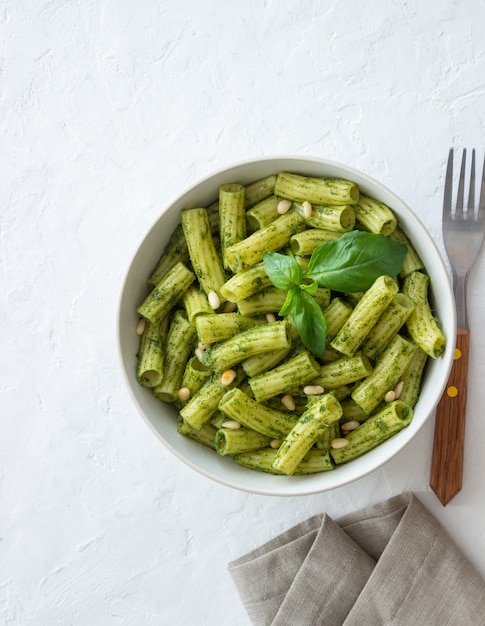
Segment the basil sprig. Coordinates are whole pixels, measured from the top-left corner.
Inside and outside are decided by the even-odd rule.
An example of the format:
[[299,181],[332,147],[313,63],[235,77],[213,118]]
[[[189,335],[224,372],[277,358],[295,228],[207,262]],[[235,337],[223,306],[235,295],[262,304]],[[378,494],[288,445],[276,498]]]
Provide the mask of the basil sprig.
[[315,249],[308,264],[308,268],[305,272],[293,257],[273,252],[265,253],[263,257],[265,270],[274,286],[287,292],[287,297],[278,315],[291,317],[305,346],[319,358],[324,354],[326,339],[326,322],[322,311],[313,296],[318,286],[346,293],[365,291],[371,286],[377,277],[383,275],[396,276],[399,272],[407,252],[406,246],[381,235],[360,231],[351,231],[343,235],[338,239],[324,242]]

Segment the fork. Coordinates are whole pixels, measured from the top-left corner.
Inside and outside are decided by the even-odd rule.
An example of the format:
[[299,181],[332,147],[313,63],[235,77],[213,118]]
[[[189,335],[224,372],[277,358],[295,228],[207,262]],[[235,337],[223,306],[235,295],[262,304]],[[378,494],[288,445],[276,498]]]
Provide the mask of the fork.
[[430,485],[444,507],[462,488],[468,364],[469,342],[469,330],[466,301],[467,282],[469,274],[482,247],[485,231],[485,159],[482,174],[479,207],[475,211],[475,149],[472,150],[467,206],[464,205],[465,185],[466,149],[463,150],[459,179],[456,206],[454,212],[452,206],[452,188],[454,151],[450,148],[446,173],[442,219],[443,239],[452,270],[457,318],[457,334],[453,365],[445,390],[437,407],[431,467]]

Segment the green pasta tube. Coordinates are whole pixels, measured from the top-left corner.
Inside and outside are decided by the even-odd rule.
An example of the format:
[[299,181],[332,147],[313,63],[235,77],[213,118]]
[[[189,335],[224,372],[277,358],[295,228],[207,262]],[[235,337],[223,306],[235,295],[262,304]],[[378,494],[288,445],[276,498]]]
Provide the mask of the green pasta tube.
[[188,319],[191,324],[195,324],[196,317],[203,314],[213,314],[214,312],[209,303],[206,294],[195,284],[191,284],[182,297],[181,302],[186,311]]
[[246,212],[246,218],[249,228],[253,231],[258,230],[272,222],[280,216],[277,209],[281,199],[273,195],[258,203],[258,204]]
[[162,381],[164,374],[165,350],[164,340],[160,329],[160,325],[154,325],[146,321],[144,331],[140,339],[140,344],[137,361],[136,376],[139,383],[146,387],[155,387]]
[[213,373],[190,399],[180,411],[181,416],[192,428],[201,429],[205,424],[209,422],[218,409],[219,402],[229,389],[235,388],[240,383],[244,376],[241,370],[237,370],[237,375],[235,380],[228,386],[221,384],[221,375],[218,373]]
[[341,401],[341,403],[343,414],[343,419],[346,421],[355,421],[362,422],[367,420],[370,416],[351,398],[346,398]]
[[223,262],[223,266],[227,269],[228,265],[225,252],[227,248],[241,241],[246,238],[246,221],[245,198],[245,189],[242,185],[236,184],[225,184],[220,186],[219,191],[219,223],[221,246]]
[[289,347],[277,350],[271,350],[267,352],[254,355],[243,361],[241,365],[244,371],[248,377],[254,377],[273,368],[285,358],[290,353],[290,347]]
[[339,233],[333,232],[329,230],[317,229],[308,229],[294,235],[290,238],[290,246],[292,251],[299,256],[310,256],[319,245],[327,241],[337,239],[342,235]]
[[204,365],[217,371],[221,372],[243,361],[252,355],[266,352],[272,350],[290,347],[290,340],[288,335],[287,326],[284,321],[280,321],[256,326],[248,329],[224,341],[211,346],[204,351],[202,358]]
[[[263,449],[243,453],[239,453],[234,456],[235,463],[247,468],[277,475],[284,474],[273,468],[273,462],[277,454],[277,450],[272,448],[261,448]],[[293,475],[304,475],[333,470],[335,466],[328,450],[311,449],[300,462]]]
[[296,174],[281,171],[278,175],[274,191],[275,195],[295,201],[302,202],[306,201],[321,205],[338,205],[347,204],[354,205],[358,202],[359,196],[359,188],[354,182],[333,178],[322,178],[308,177]]
[[340,437],[340,426],[338,421],[330,424],[325,428],[321,435],[316,439],[315,446],[318,450],[325,450],[329,451],[333,440]]
[[389,207],[380,201],[370,198],[361,194],[358,203],[355,208],[356,223],[367,231],[388,236],[395,230],[397,223],[396,217]]
[[269,437],[279,439],[285,437],[291,430],[296,422],[297,418],[283,411],[279,411],[258,403],[243,392],[243,391],[236,387],[227,391],[220,401],[219,405],[219,409],[230,418],[237,421],[247,428],[253,430]]
[[388,276],[379,276],[359,301],[345,323],[331,342],[330,345],[337,350],[347,356],[352,356],[359,348],[381,315],[390,303],[398,291],[398,287],[396,281],[392,278]]
[[320,397],[319,401],[311,404],[309,408],[299,419],[291,431],[286,437],[279,449],[273,463],[273,468],[288,475],[292,475],[303,458],[329,425],[336,422],[340,419],[342,412],[340,404],[332,394],[326,394]]
[[308,351],[304,351],[280,365],[264,373],[249,379],[249,384],[253,392],[256,401],[261,402],[275,396],[286,392],[291,388],[308,383],[320,374],[320,367],[318,363]]
[[411,314],[414,307],[412,300],[403,293],[397,293],[389,305],[385,310],[362,344],[362,351],[365,355],[374,360],[378,359],[389,344],[391,340],[403,326]]
[[270,445],[272,438],[255,431],[244,428],[234,429],[222,428],[217,431],[215,439],[215,448],[218,453],[223,456],[264,448]]
[[180,262],[186,265],[189,259],[189,253],[186,240],[180,223],[172,233],[168,242],[165,247],[159,260],[148,280],[148,284],[155,287],[176,263]]
[[195,275],[181,262],[177,262],[167,274],[165,275],[137,309],[138,313],[155,325],[160,323],[185,292],[195,279]]
[[411,421],[413,416],[413,409],[399,399],[389,404],[381,411],[364,422],[356,429],[347,434],[345,438],[350,442],[346,447],[330,450],[330,454],[337,465],[345,463],[371,450],[385,441],[408,425]]
[[[211,373],[200,361],[195,355],[187,360],[180,387],[183,388],[188,389],[190,393],[188,400],[197,392],[205,381],[210,377]],[[182,403],[185,404],[186,400]]]
[[238,302],[238,310],[240,314],[245,316],[258,315],[269,313],[278,313],[281,309],[286,299],[286,293],[283,291],[274,287],[269,287],[252,296]]
[[352,313],[352,306],[339,297],[334,297],[324,311],[324,316],[327,324],[326,337],[328,344],[333,339]]
[[[334,205],[321,205],[313,204],[310,217],[305,217],[306,223],[316,229],[321,229],[332,232],[341,233],[350,231],[354,228],[356,219],[353,205],[344,204]],[[293,206],[304,217],[303,204],[294,201]]]
[[182,210],[182,226],[187,242],[192,266],[201,287],[207,295],[214,290],[220,297],[220,288],[226,281],[225,275],[220,258],[217,252],[212,236],[207,209],[203,208],[193,208]]
[[237,313],[222,313],[216,314],[212,312],[210,315],[201,315],[196,318],[195,325],[200,343],[210,344],[222,341],[249,328],[266,323],[266,320],[259,319],[248,316],[244,316]]
[[262,261],[265,252],[275,251],[280,249],[288,243],[292,235],[305,228],[305,223],[302,217],[295,211],[290,210],[289,212],[281,216],[273,222],[249,235],[246,239],[230,247],[226,251],[226,259],[231,270],[235,273]]
[[425,270],[424,265],[414,247],[398,225],[389,236],[389,238],[406,246],[407,248],[407,252],[399,273],[399,277],[403,279],[414,271]]
[[432,314],[428,296],[428,290],[430,279],[428,275],[418,271],[414,271],[405,278],[402,288],[403,293],[407,295],[414,303],[414,308],[406,323],[407,330],[415,343],[425,352],[431,357],[435,359],[440,357],[444,353],[446,345],[446,340],[437,320]]
[[372,412],[384,398],[387,392],[394,389],[409,365],[413,356],[418,348],[417,345],[398,335],[396,335],[380,359],[376,364],[372,374],[359,383],[350,396],[368,415]]
[[196,335],[195,328],[191,325],[187,319],[185,311],[181,310],[177,310],[174,314],[169,329],[166,344],[165,370],[163,379],[154,389],[154,393],[157,398],[166,402],[175,402],[178,397],[178,390],[180,389],[185,368],[190,354],[194,347]]
[[234,274],[221,288],[221,295],[227,300],[231,302],[238,302],[247,298],[272,285],[271,281],[265,270],[263,262],[262,262]]
[[198,429],[193,428],[189,424],[179,417],[177,424],[177,432],[180,434],[190,438],[199,443],[215,450],[215,440],[217,429],[209,423],[205,424],[202,428]]
[[273,174],[249,184],[245,188],[245,203],[246,211],[273,194],[275,187],[277,175]]
[[368,358],[362,354],[356,354],[355,356],[349,357],[343,357],[333,362],[321,366],[319,375],[311,382],[315,385],[320,385],[327,391],[347,385],[362,379],[370,375],[373,370]]
[[428,359],[428,355],[422,349],[418,348],[401,379],[403,383],[403,387],[399,399],[403,401],[412,407],[416,404],[420,394],[422,377],[424,372],[424,369]]

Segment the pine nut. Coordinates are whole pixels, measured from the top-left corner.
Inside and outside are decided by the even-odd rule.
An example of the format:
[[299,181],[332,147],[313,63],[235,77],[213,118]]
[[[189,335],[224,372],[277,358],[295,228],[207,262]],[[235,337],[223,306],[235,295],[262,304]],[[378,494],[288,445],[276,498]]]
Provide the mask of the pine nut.
[[225,420],[221,425],[222,429],[223,428],[234,430],[241,428],[241,424],[235,420]]
[[324,389],[322,386],[318,385],[306,385],[303,390],[306,395],[320,395],[324,393]]
[[284,406],[290,411],[294,411],[296,407],[295,401],[293,397],[289,394],[285,394],[285,395],[281,397],[281,401]]
[[190,389],[186,387],[183,387],[178,390],[177,394],[178,398],[181,402],[186,402],[190,399],[191,393]]
[[230,313],[236,311],[237,307],[237,303],[233,302],[226,302],[223,308],[223,312],[226,313]]
[[146,322],[145,318],[140,318],[137,324],[136,329],[136,333],[139,337],[140,336],[142,335],[144,331],[146,326]]
[[272,313],[267,313],[266,316],[265,316],[268,323],[271,323],[276,321],[276,316]]
[[211,290],[207,295],[209,304],[212,309],[215,310],[219,308],[221,303],[220,304],[220,299],[217,293],[213,290]]
[[311,217],[312,213],[312,206],[310,202],[306,201],[304,201],[302,205],[303,215],[305,219],[309,219]]
[[221,376],[220,381],[221,385],[226,386],[230,385],[235,379],[236,377],[236,373],[233,369],[228,369],[223,372]]
[[292,201],[287,199],[283,199],[278,203],[277,208],[277,212],[282,215],[288,212],[292,205]]
[[207,345],[202,343],[203,342],[199,342],[198,345],[198,349],[202,351],[203,352],[207,347]]
[[384,397],[384,401],[387,403],[390,403],[394,401],[395,399],[395,395],[396,395],[394,390],[391,390],[387,392]]
[[342,431],[346,431],[348,432],[354,430],[360,426],[360,423],[356,420],[351,420],[347,422],[346,422],[341,425],[341,429]]
[[342,438],[334,438],[331,443],[331,447],[334,449],[338,449],[346,447],[349,443],[348,439]]
[[404,381],[402,380],[400,381],[399,381],[394,389],[395,397],[396,400],[399,399],[403,390],[404,385]]
[[204,350],[202,350],[199,346],[195,351],[195,356],[196,356],[198,360],[202,362],[202,361]]
[[270,447],[276,449],[280,447],[282,443],[282,441],[278,439],[273,439],[270,443]]

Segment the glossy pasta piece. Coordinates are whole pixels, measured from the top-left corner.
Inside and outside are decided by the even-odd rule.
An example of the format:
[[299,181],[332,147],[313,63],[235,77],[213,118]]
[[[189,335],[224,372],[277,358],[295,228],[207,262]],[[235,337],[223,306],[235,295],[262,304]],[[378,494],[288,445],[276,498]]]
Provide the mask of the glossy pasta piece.
[[338,421],[343,413],[340,404],[332,394],[325,394],[316,402],[312,403],[308,409],[298,420],[294,427],[280,446],[273,462],[273,468],[287,475],[292,475],[304,457],[329,425]]
[[393,232],[389,236],[389,238],[406,246],[407,248],[407,253],[403,262],[401,269],[398,276],[403,279],[414,271],[425,270],[424,265],[414,247],[398,225]]
[[215,450],[222,456],[232,455],[243,452],[260,449],[270,445],[272,438],[252,430],[245,428],[232,429],[226,428],[222,428],[217,431],[215,439]]
[[189,320],[191,324],[195,324],[196,317],[203,314],[213,314],[214,312],[209,303],[207,296],[200,288],[197,283],[193,283],[185,292],[182,297],[181,302],[185,309]]
[[345,438],[350,442],[346,447],[330,450],[330,454],[337,465],[345,463],[360,456],[376,447],[407,426],[411,422],[413,415],[413,409],[408,405],[400,400],[398,400],[389,404],[381,411],[364,422],[356,429],[347,434]]
[[321,366],[319,375],[312,381],[312,384],[321,385],[327,391],[341,387],[353,383],[369,376],[373,370],[372,366],[368,358],[362,354],[357,354],[351,357],[342,357],[339,359]]
[[216,314],[212,312],[211,314],[198,316],[195,321],[195,326],[199,340],[202,344],[210,344],[223,341],[252,327],[266,323],[266,320],[259,319],[251,316],[244,316],[237,313],[222,313]]
[[389,207],[376,199],[370,198],[361,194],[358,203],[355,208],[355,214],[357,223],[366,230],[372,233],[381,234],[388,237],[396,228],[397,222],[395,215]]
[[281,199],[274,195],[271,196],[263,200],[250,209],[246,213],[246,220],[249,227],[253,232],[260,229],[274,221],[279,217],[278,206]]
[[147,321],[145,325],[144,331],[140,339],[140,344],[137,361],[136,376],[139,383],[146,387],[155,387],[162,381],[164,374],[165,350],[165,342],[159,324],[154,325]]
[[182,262],[177,262],[171,270],[165,275],[137,309],[138,313],[155,325],[160,323],[182,296],[188,287],[192,284],[195,279],[195,275]]
[[428,355],[422,349],[418,348],[409,365],[401,379],[403,382],[403,387],[399,399],[414,407],[418,400],[421,388],[422,377],[424,372],[425,366],[428,360]]
[[215,450],[215,440],[217,429],[209,423],[204,424],[199,430],[192,427],[179,416],[177,423],[177,432],[205,446]]
[[294,235],[290,239],[290,246],[292,251],[298,256],[310,256],[318,246],[330,240],[337,240],[342,234],[327,230],[319,229],[308,229]]
[[252,296],[258,292],[272,285],[271,281],[265,271],[263,261],[255,265],[250,267],[235,274],[221,287],[221,295],[228,301],[236,303]]
[[245,203],[246,211],[273,194],[275,187],[277,175],[273,174],[248,184],[245,188]]
[[[349,204],[327,205],[323,205],[313,204],[310,217],[305,217],[306,223],[315,229],[322,229],[328,232],[340,233],[349,232],[354,228],[356,220],[354,206]],[[302,204],[294,201],[293,206],[300,214],[304,216],[304,212]]]
[[220,186],[219,191],[219,230],[223,262],[223,266],[227,269],[228,265],[225,252],[227,248],[245,239],[246,235],[245,189],[242,185],[229,183]]
[[414,308],[406,323],[407,330],[417,345],[432,358],[439,358],[444,353],[446,346],[446,339],[440,327],[437,319],[433,316],[428,296],[428,289],[430,280],[429,275],[416,271],[406,277],[403,284],[402,291],[414,302]]
[[[273,462],[277,454],[277,450],[272,448],[261,448],[263,449],[242,453],[238,453],[233,457],[236,463],[247,468],[277,475],[281,475],[284,473],[274,469]],[[304,475],[318,473],[333,470],[335,466],[328,450],[311,449],[300,462],[292,475]]]
[[398,286],[395,280],[388,276],[381,276],[376,279],[371,287],[366,291],[353,310],[351,314],[345,323],[331,342],[331,346],[346,356],[352,356],[359,348],[378,320],[381,315],[390,303],[398,291]]
[[350,396],[367,414],[370,414],[383,400],[387,392],[394,389],[408,367],[419,346],[401,336],[397,334],[386,350],[381,358],[376,364],[372,374],[359,383]]
[[299,202],[307,201],[313,204],[328,205],[338,205],[347,204],[354,205],[358,202],[359,196],[359,188],[355,183],[345,180],[333,178],[320,178],[304,176],[287,172],[280,172],[277,178],[274,193],[279,196]]

